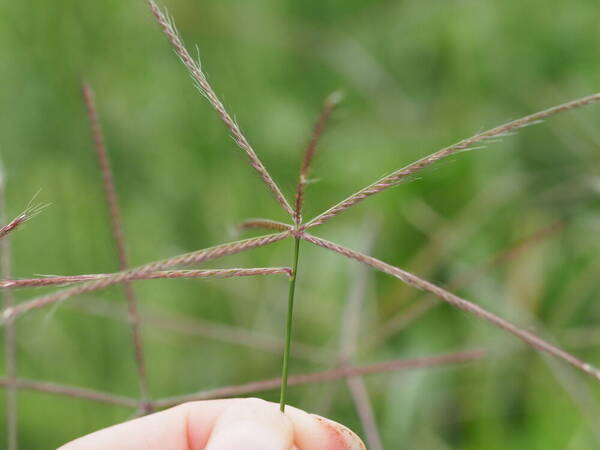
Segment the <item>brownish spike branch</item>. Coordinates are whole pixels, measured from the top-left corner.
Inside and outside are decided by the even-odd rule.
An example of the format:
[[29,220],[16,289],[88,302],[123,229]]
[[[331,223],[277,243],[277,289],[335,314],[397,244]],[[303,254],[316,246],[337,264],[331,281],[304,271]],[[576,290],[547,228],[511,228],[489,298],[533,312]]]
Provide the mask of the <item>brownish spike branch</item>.
[[[131,279],[131,281],[142,280],[183,278],[187,279],[200,278],[226,278],[281,274],[291,276],[292,272],[291,268],[285,267],[267,267],[263,268],[241,268],[221,269],[199,270],[184,270],[162,271],[147,273],[142,273]],[[88,274],[90,275],[58,276],[26,279],[8,280],[0,280],[0,288],[4,289],[11,288],[21,288],[50,286],[70,284],[93,280],[97,280],[107,278],[115,274]]]
[[302,210],[304,202],[305,190],[307,184],[312,162],[317,148],[317,145],[325,129],[334,108],[338,105],[342,98],[341,93],[335,92],[327,97],[324,103],[319,117],[313,129],[312,135],[306,148],[305,147],[304,155],[300,170],[299,179],[297,185],[295,197],[294,220],[297,226],[302,222]]
[[[51,394],[83,399],[131,408],[137,408],[139,404],[138,400],[131,398],[116,395],[93,390],[43,381],[39,381],[17,378],[14,383],[15,387],[21,390],[28,390]],[[5,378],[0,378],[0,386],[5,387],[9,387],[9,380]]]
[[80,295],[127,281],[133,280],[143,275],[181,265],[197,264],[216,259],[273,243],[287,238],[291,233],[283,232],[224,244],[209,248],[181,255],[168,259],[147,264],[131,270],[116,273],[101,279],[88,282],[50,294],[36,298],[4,310],[2,315],[3,320],[16,317],[28,311],[46,306],[66,299],[73,296]]
[[453,294],[440,287],[420,278],[413,274],[372,257],[320,238],[305,233],[301,238],[316,245],[338,253],[351,259],[356,260],[397,278],[414,287],[431,293],[438,298],[459,309],[474,315],[514,335],[535,349],[545,352],[568,363],[574,367],[600,381],[600,371],[589,364],[584,362],[567,352],[549,343],[531,332],[519,328],[508,321],[486,310],[479,306]]
[[[0,228],[0,239],[4,239],[6,236],[14,231],[23,224],[39,213],[49,205],[35,205],[33,206],[28,206],[23,212],[6,224]],[[5,220],[3,217],[3,222]]]
[[[451,281],[446,287],[448,290],[455,291],[463,288],[487,271],[498,265],[511,260],[536,245],[542,242],[549,237],[561,231],[565,226],[564,220],[559,220],[550,224],[519,240],[509,247],[493,256],[487,263]],[[393,334],[406,327],[429,312],[433,308],[440,303],[431,298],[426,298],[414,303],[403,311],[387,320],[367,341],[366,347],[369,348],[383,341]]]
[[[117,252],[120,272],[128,269],[128,265],[122,221],[114,181],[104,137],[95,102],[94,93],[91,87],[84,83],[82,87],[82,92],[89,122],[93,141],[102,177],[104,192],[110,219],[111,229]],[[150,398],[143,347],[143,340],[141,334],[140,316],[138,310],[138,302],[133,287],[129,281],[124,281],[122,285],[128,306],[128,320],[130,324],[133,346],[133,350],[136,366],[143,410],[148,413],[151,409],[148,402]]]
[[276,231],[280,231],[291,230],[292,228],[290,225],[280,222],[268,219],[263,219],[260,218],[256,219],[249,219],[242,222],[238,226],[239,229],[260,229]]
[[388,175],[383,177],[372,184],[358,191],[311,220],[305,225],[306,229],[320,225],[369,197],[396,185],[404,179],[413,175],[440,160],[457,153],[472,148],[476,144],[496,137],[500,137],[510,132],[535,123],[562,112],[574,109],[600,101],[600,92],[592,95],[549,108],[496,127],[463,140],[440,150]]
[[286,211],[293,217],[294,211],[276,183],[260,160],[235,121],[231,117],[209,83],[198,62],[193,59],[182,42],[171,22],[163,13],[153,0],[146,1],[160,26],[182,62],[185,65],[200,91],[203,95],[212,105],[230,132],[238,146],[245,152],[249,159],[251,165],[258,173],[261,178],[265,183],[281,206]]
[[[289,376],[287,385],[302,385],[326,382],[351,377],[403,370],[424,368],[469,362],[480,359],[484,356],[484,352],[480,350],[469,350],[465,351],[430,357],[425,357],[410,359],[401,359],[360,366],[348,366],[319,372]],[[161,408],[174,406],[183,402],[245,395],[280,388],[281,378],[274,378],[240,385],[223,387],[180,396],[167,398],[155,401],[154,405]]]

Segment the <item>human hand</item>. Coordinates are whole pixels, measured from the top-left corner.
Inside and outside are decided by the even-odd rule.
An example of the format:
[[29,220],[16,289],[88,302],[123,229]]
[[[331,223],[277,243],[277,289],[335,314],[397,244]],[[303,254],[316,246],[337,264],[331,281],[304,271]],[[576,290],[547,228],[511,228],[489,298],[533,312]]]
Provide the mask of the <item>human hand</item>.
[[211,400],[186,403],[179,406],[107,428],[82,437],[62,446],[59,450],[269,450],[364,450],[365,446],[355,434],[347,428],[337,423],[290,406],[286,406],[285,414],[280,413],[278,404],[254,398],[244,399]]

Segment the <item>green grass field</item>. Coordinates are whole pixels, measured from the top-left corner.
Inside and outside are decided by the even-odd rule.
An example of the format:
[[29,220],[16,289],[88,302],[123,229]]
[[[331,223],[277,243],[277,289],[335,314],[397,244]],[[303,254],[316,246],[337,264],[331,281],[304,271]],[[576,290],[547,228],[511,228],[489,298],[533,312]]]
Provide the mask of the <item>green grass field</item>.
[[[211,83],[289,199],[293,194],[302,152],[325,97],[340,88],[345,94],[321,142],[307,196],[305,218],[310,218],[381,176],[472,134],[553,105],[600,91],[598,3],[591,0],[558,1],[274,0],[163,0],[192,54],[196,45]],[[174,54],[142,0],[0,1],[0,151],[6,182],[8,216],[15,217],[39,190],[37,202],[53,204],[11,236],[14,277],[116,272],[118,265],[80,89],[82,78],[94,87],[114,170],[130,261],[133,266],[236,239],[234,226],[249,217],[286,218]],[[588,362],[600,366],[600,258],[600,106],[593,105],[521,130],[479,150],[461,153],[339,216],[314,233],[411,271],[458,294],[542,336]],[[472,349],[487,350],[485,359],[458,365],[371,375],[364,377],[384,449],[591,449],[600,447],[600,383],[534,350],[504,332],[442,303],[404,327],[402,321],[432,297],[327,251],[303,244],[296,297],[294,343],[290,373],[319,372],[336,366],[348,298],[362,299],[353,363],[364,364]],[[284,276],[222,280],[153,280],[134,283],[144,317],[143,338],[151,395],[159,398],[279,376],[287,300],[287,282]],[[117,286],[26,314],[16,320],[18,377],[55,382],[137,398],[138,388],[122,289]],[[132,417],[135,410],[31,391],[18,393],[19,449],[51,449],[77,436]],[[345,380],[289,388],[290,404],[338,420],[365,436]],[[291,265],[291,241],[209,263],[203,267],[251,267]],[[19,302],[57,288],[15,290]],[[1,390],[0,447],[5,444],[5,393]],[[252,394],[277,402],[277,390]]]

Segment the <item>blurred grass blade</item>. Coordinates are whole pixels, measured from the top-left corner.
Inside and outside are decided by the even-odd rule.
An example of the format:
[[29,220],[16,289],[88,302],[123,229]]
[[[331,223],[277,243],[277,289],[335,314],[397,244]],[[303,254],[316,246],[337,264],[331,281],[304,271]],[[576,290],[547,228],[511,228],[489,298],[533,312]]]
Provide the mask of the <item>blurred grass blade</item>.
[[[316,372],[289,376],[288,385],[293,386],[328,382],[355,376],[360,376],[405,370],[409,370],[464,363],[478,360],[486,355],[482,350],[467,350],[435,356],[394,360],[359,366],[351,366]],[[174,406],[184,402],[219,398],[224,397],[235,397],[279,388],[282,381],[281,377],[238,385],[229,386],[173,397],[161,399],[154,402],[155,407],[164,408]]]

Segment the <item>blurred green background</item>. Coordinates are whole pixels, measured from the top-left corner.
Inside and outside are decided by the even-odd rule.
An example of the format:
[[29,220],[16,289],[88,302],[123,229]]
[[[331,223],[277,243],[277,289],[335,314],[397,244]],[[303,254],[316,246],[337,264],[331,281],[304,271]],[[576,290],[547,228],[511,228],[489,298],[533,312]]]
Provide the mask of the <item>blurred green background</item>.
[[[197,44],[207,76],[283,190],[291,197],[303,148],[325,95],[340,88],[346,95],[320,146],[307,199],[307,219],[381,175],[476,132],[546,107],[600,90],[598,3],[593,0],[560,1],[274,0],[164,0],[189,48]],[[13,275],[103,273],[118,268],[100,181],[79,89],[82,77],[94,86],[113,164],[132,266],[235,239],[234,225],[247,217],[285,218],[205,100],[198,93],[141,0],[0,1],[0,151],[6,177],[8,216],[16,216],[39,189],[38,201],[53,205],[13,235]],[[527,328],[533,329],[593,364],[600,365],[599,241],[600,223],[600,107],[594,106],[550,119],[481,150],[460,154],[333,220],[315,233],[401,266],[443,286],[463,279],[456,292]],[[600,447],[600,387],[590,379],[534,352],[509,335],[443,304],[406,326],[389,327],[390,318],[404,317],[429,298],[388,277],[365,271],[353,262],[305,244],[302,248],[293,338],[301,345],[291,363],[292,374],[335,367],[346,304],[354,291],[362,300],[355,364],[444,353],[465,348],[488,349],[487,359],[465,365],[374,375],[365,378],[384,449],[591,449]],[[155,398],[279,376],[288,282],[281,276],[262,279],[146,281],[134,285],[146,320],[143,331],[150,390]],[[17,320],[19,376],[134,396],[138,393],[122,290],[116,287],[29,314]],[[22,390],[19,394],[19,440],[23,449],[53,448],[79,435],[130,418],[133,410]],[[290,388],[290,404],[345,423],[365,436],[345,381]],[[219,261],[206,267],[289,265],[292,245],[289,241]],[[550,226],[552,231],[489,264],[520,241]],[[16,292],[19,301],[50,291],[30,289]],[[0,446],[5,444],[5,413],[0,416]],[[276,390],[257,395],[276,401]]]

